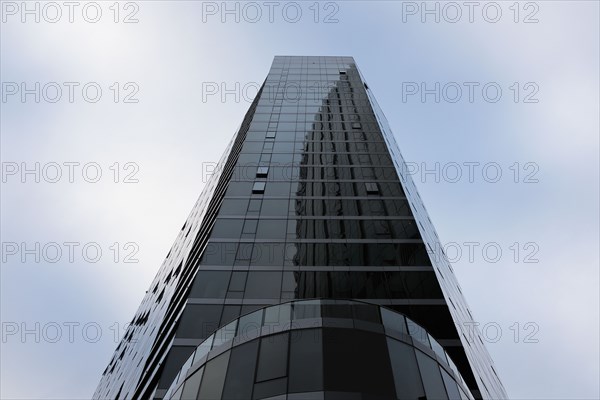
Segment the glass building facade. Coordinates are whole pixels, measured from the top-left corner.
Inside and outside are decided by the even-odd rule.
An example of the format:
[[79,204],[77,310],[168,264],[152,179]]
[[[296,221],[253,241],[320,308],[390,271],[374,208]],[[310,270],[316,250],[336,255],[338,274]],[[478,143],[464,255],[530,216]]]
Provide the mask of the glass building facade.
[[136,399],[498,399],[507,397],[449,264],[434,229],[404,163],[387,122],[352,57],[299,57],[277,56],[261,88],[170,251],[102,377],[93,398]]

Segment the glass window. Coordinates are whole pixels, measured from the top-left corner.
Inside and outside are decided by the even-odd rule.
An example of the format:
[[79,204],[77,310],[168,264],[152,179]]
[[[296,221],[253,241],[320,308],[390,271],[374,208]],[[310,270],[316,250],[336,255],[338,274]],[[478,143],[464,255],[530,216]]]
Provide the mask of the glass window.
[[221,215],[245,215],[248,203],[248,199],[237,200],[239,199],[225,199],[222,204],[219,213]]
[[251,213],[256,213],[260,212],[262,201],[261,199],[251,199],[248,205],[248,212]]
[[262,166],[260,167],[258,167],[256,173],[256,177],[262,178],[266,178],[268,176],[269,168],[270,167]]
[[288,212],[288,200],[283,199],[281,200],[264,200],[264,206],[261,212],[261,216],[287,216]]
[[272,150],[274,146],[274,142],[270,141],[265,141],[263,145],[263,150]]
[[323,329],[324,355],[324,387],[325,391],[355,392],[380,395],[384,398],[393,398],[395,394],[392,370],[387,355],[388,351],[384,335],[357,330],[337,329]]
[[238,336],[245,338],[255,337],[257,332],[259,331],[262,325],[263,315],[263,310],[259,310],[245,315],[239,319],[237,335]]
[[[294,292],[296,290],[297,286],[297,285],[295,277],[294,272],[283,272],[282,289],[282,291]],[[295,246],[289,244],[288,249],[291,249],[295,250]]]
[[264,165],[266,163],[268,164],[271,160],[271,156],[273,156],[269,153],[263,153],[265,154],[261,154],[260,157],[259,161],[260,165]]
[[287,378],[280,378],[272,380],[256,383],[254,386],[254,390],[253,399],[258,399],[282,400],[286,397],[280,398],[274,396],[280,395],[286,393]]
[[244,225],[242,233],[245,234],[255,234],[258,224],[258,220],[256,219],[246,219]]
[[245,288],[247,273],[246,271],[234,271],[231,276],[231,280],[229,286],[229,291],[243,291]]
[[232,182],[234,181],[230,182],[230,183],[226,193],[226,196],[247,196],[249,193],[252,186],[252,182]]
[[461,400],[462,398],[458,388],[457,384],[446,371],[442,368],[440,368],[442,375],[443,380],[450,400]]
[[393,311],[389,310],[385,308],[380,308],[382,320],[385,327],[386,331],[391,330],[395,331],[400,333],[407,334],[407,330],[406,326],[405,317],[402,315]]
[[254,243],[251,261],[251,265],[270,266],[279,266],[283,265],[283,258],[285,247],[285,243]]
[[284,165],[289,164],[293,157],[293,154],[288,154],[290,153],[285,154],[281,154],[277,153],[279,154],[274,154],[272,157],[272,162],[274,163],[278,163]]
[[351,319],[353,318],[352,311],[352,305],[343,301],[327,301],[322,304],[322,310],[321,308],[323,318],[338,318]]
[[280,299],[280,290],[281,286],[282,272],[258,271],[249,271],[246,285],[245,296],[246,299]]
[[224,343],[234,338],[235,336],[237,324],[238,320],[234,320],[225,326],[219,329],[214,335],[213,348],[219,346]]
[[380,323],[379,309],[377,306],[368,304],[355,304],[352,306],[354,317],[354,319],[376,323]]
[[318,329],[310,329],[296,331],[292,333],[292,339],[290,343],[289,382],[289,393],[300,392],[323,391],[323,362],[322,331]]
[[427,399],[448,399],[438,364],[434,360],[416,349],[416,353],[418,364],[421,374]]
[[255,163],[251,164],[243,165],[238,166],[234,169],[233,174],[231,179],[234,181],[244,181],[252,179],[256,173],[257,168]]
[[166,362],[165,362],[159,384],[159,388],[169,389],[168,387],[176,377],[179,372],[181,367],[193,352],[195,347],[189,346],[173,346],[169,351]]
[[239,346],[232,349],[226,378],[224,387],[223,396],[224,399],[233,399],[246,400],[251,398],[254,380],[255,368],[258,350],[258,340],[253,341]]
[[207,337],[211,334],[218,328],[223,306],[221,305],[201,305],[191,304],[186,306],[185,310],[180,320],[176,336],[179,338],[192,338],[203,339]]
[[231,352],[228,351],[208,362],[205,367],[204,378],[203,378],[199,393],[198,398],[207,399],[221,399],[229,358]]
[[200,346],[198,346],[195,352],[193,362],[192,360],[192,365],[203,357],[209,353],[212,348],[212,344],[214,340],[214,334],[203,341]]
[[277,220],[261,219],[258,223],[258,227],[256,233],[256,238],[261,239],[281,239],[285,238],[287,226],[287,220]]
[[409,335],[429,348],[430,348],[429,337],[428,339],[428,334],[425,329],[415,323],[411,320],[407,318],[406,321],[407,321],[408,331]]
[[288,326],[291,318],[291,304],[287,303],[267,308],[265,311],[264,326],[280,327],[284,327]]
[[291,123],[287,122],[289,123],[280,123],[278,126],[277,130],[282,132],[289,131],[293,131],[295,130],[296,124],[295,123]]
[[180,387],[170,399],[171,400],[180,400],[180,397],[182,393],[183,387]]
[[266,184],[265,182],[255,182],[252,189],[252,193],[259,194],[260,194],[264,193]]
[[316,300],[312,301],[305,301],[293,304],[293,320],[316,318],[321,318],[321,303]]
[[263,113],[255,112],[252,121],[268,121],[269,119],[270,114],[266,113]]
[[254,245],[251,243],[239,243],[239,244],[236,255],[236,265],[238,265],[238,263],[243,264],[239,261],[245,261],[247,266],[247,261],[248,261],[252,258],[252,254],[254,250]]
[[250,153],[246,154],[242,153],[239,157],[237,162],[236,165],[240,166],[251,165],[255,165],[259,162],[260,156],[260,154],[256,153]]
[[367,194],[375,194],[379,193],[379,191],[377,183],[367,182],[369,183],[365,183],[366,190]]
[[294,142],[277,142],[274,147],[274,152],[281,153],[289,153],[294,151]]
[[394,378],[396,390],[396,397],[402,399],[415,399],[424,398],[424,392],[421,381],[420,374],[415,356],[414,349],[410,346],[398,341],[388,338],[387,341],[389,354],[391,362]]
[[202,377],[203,369],[200,369],[187,379],[185,383],[181,398],[181,400],[196,400],[197,395]]
[[209,242],[202,256],[201,264],[206,265],[233,265],[234,260],[237,248],[237,243],[221,243]]
[[260,152],[262,148],[263,144],[262,142],[257,142],[245,141],[243,145],[242,152],[245,153],[253,153]]
[[270,182],[267,188],[263,190],[267,196],[289,196],[290,192],[290,183],[288,182]]
[[392,225],[394,230],[395,238],[406,239],[420,239],[420,235],[414,220],[394,220],[390,221]]
[[283,377],[287,375],[287,357],[288,351],[289,333],[273,335],[261,339],[258,366],[256,377],[256,381],[259,382],[273,379]]
[[429,340],[431,345],[432,350],[443,360],[447,362],[445,352],[443,348],[433,337],[429,336]]
[[225,298],[225,296],[230,277],[230,271],[201,271],[196,274],[189,297],[194,298]]

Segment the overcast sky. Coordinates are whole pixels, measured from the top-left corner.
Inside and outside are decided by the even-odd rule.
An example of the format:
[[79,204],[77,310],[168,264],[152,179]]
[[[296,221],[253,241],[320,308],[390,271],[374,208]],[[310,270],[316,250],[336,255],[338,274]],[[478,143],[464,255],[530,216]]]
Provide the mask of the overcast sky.
[[111,6],[112,2],[65,4],[28,2],[29,14],[20,2],[2,2],[1,49],[2,266],[1,271],[1,399],[79,399],[91,397],[117,344],[204,185],[207,169],[218,160],[242,119],[258,86],[265,78],[274,55],[352,55],[388,119],[433,222],[446,249],[506,389],[513,399],[599,399],[599,158],[599,2],[567,1],[444,3],[398,2],[327,2],[227,3],[228,14],[220,2],[140,1]]

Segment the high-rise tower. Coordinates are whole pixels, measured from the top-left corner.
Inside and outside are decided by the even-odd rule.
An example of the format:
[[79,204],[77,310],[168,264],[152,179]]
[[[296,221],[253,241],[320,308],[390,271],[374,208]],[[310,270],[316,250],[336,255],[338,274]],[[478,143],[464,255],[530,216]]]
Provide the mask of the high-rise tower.
[[439,240],[404,163],[387,122],[351,57],[277,57],[242,123],[177,238],[102,377],[93,398],[176,399],[430,399],[506,398],[505,392],[477,330],[447,258],[439,249]]

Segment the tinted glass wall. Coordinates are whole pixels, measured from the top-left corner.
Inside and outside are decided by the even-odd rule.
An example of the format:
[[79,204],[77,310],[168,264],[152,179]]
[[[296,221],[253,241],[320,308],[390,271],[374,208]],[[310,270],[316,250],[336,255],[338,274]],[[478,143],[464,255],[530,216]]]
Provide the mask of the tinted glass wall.
[[285,303],[260,309],[227,324],[201,343],[189,357],[167,391],[165,398],[170,400],[197,399],[262,399],[266,398],[289,399],[424,399],[473,399],[452,360],[435,339],[423,328],[401,314],[389,309],[362,302],[342,300],[305,300]]
[[[505,397],[497,378],[488,376],[489,362],[484,349],[464,351],[474,345],[457,330],[446,283],[441,284],[438,266],[429,253],[423,214],[398,171],[398,158],[366,86],[352,57],[275,57],[268,75],[218,169],[212,188],[189,218],[136,317],[137,327],[129,331],[104,375],[95,397],[163,398],[182,367],[199,346],[221,328],[264,307],[298,299],[358,299],[402,313],[437,339],[436,343],[451,356],[467,388],[475,398]],[[297,352],[284,335],[275,343],[267,345],[247,343],[210,361],[193,381],[199,385],[201,398],[227,398],[252,385],[253,393],[271,394],[300,391],[337,392],[342,382],[355,382],[355,369],[344,369],[351,361],[336,364],[335,371],[328,370],[329,362],[322,362],[312,376],[293,375],[290,360],[280,360],[275,355],[287,348],[289,358]],[[387,396],[399,379],[411,379],[394,375],[394,366],[413,358],[391,358],[389,373],[377,376],[382,393],[356,387],[357,394],[365,390],[372,395]],[[431,376],[428,398],[438,395],[436,388],[447,378],[442,374],[423,374],[431,369],[427,360],[416,357],[414,362],[423,364],[418,380],[423,383]],[[320,357],[337,353],[363,339],[364,332],[346,333],[348,341],[323,346]],[[372,354],[397,354],[404,348],[382,337],[374,340]],[[362,353],[351,359],[369,365],[377,361]],[[256,377],[248,372],[250,359],[258,360]],[[319,334],[323,340],[333,333],[323,329]],[[236,373],[223,372],[228,366]],[[472,367],[481,363],[487,368]]]

